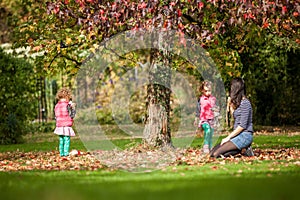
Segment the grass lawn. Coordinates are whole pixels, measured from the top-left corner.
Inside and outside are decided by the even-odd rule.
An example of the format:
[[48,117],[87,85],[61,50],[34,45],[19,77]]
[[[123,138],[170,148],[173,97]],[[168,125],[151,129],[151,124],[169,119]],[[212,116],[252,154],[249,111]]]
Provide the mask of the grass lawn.
[[184,166],[148,173],[140,173],[136,174],[127,172],[117,171],[72,171],[26,172],[0,173],[0,178],[1,198],[6,199],[71,199],[75,200],[84,199],[186,199],[286,199],[299,199],[298,195],[298,190],[300,182],[299,168],[291,166],[278,171],[270,170],[269,163],[265,162],[251,167],[251,170],[242,170],[244,165],[238,165],[230,164],[226,165],[226,169],[212,170],[212,166],[192,167],[184,167]]
[[[285,199],[289,200],[294,199],[299,199],[298,189],[300,184],[300,160],[298,155],[297,159],[290,159],[256,160],[242,162],[233,160],[224,162],[221,158],[217,162],[200,165],[189,165],[185,164],[167,167],[167,168],[146,173],[134,173],[118,170],[113,170],[105,168],[94,171],[86,170],[73,171],[71,170],[63,170],[43,171],[39,170],[27,171],[6,171],[0,172],[0,185],[1,199],[33,199],[66,200],[70,199],[74,200],[89,199],[231,199],[273,199],[277,200]],[[23,152],[40,151],[50,151],[57,150],[57,138],[52,138],[51,134],[33,135],[28,138],[26,144],[16,145],[0,145],[0,152],[3,154],[18,150]],[[278,135],[264,134],[266,135],[256,135],[253,147],[257,149],[299,149],[300,134],[290,135],[280,134]],[[72,139],[71,148],[85,150],[84,146],[78,138]],[[196,138],[192,144],[195,149],[202,144],[202,138]],[[126,139],[117,141],[121,145],[126,143]],[[40,141],[40,137],[45,138]]]

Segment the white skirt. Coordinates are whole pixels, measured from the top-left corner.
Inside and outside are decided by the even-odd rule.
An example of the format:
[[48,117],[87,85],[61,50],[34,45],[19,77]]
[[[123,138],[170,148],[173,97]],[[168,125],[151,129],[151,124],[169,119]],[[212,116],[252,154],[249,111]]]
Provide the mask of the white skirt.
[[71,136],[75,136],[75,133],[73,129],[71,128],[73,127],[56,127],[54,131],[54,133],[58,135]]

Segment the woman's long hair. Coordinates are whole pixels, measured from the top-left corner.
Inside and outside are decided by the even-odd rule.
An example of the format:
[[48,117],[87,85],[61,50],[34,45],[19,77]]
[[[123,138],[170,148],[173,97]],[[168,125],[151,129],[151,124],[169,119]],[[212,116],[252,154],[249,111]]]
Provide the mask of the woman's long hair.
[[234,109],[238,108],[241,102],[242,98],[246,96],[246,88],[244,82],[242,78],[233,78],[231,82],[230,94],[231,102],[233,106]]

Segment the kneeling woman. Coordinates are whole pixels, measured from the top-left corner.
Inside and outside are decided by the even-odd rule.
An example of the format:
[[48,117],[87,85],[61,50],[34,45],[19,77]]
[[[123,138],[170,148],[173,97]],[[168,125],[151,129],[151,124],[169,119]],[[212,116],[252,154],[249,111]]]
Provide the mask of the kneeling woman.
[[250,101],[246,97],[246,90],[244,82],[241,78],[235,78],[231,81],[230,96],[230,106],[233,110],[234,124],[234,129],[226,138],[222,139],[221,144],[214,147],[210,153],[210,157],[220,157],[221,155],[225,156],[230,155],[230,152],[240,152],[244,148],[248,148],[251,146],[253,139],[253,134],[252,111],[252,107]]

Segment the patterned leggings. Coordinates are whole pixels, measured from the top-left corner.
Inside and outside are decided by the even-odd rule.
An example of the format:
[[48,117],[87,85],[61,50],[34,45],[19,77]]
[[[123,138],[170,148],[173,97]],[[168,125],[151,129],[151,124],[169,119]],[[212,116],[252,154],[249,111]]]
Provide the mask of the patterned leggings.
[[59,148],[60,156],[67,156],[69,155],[70,141],[70,136],[59,135]]
[[210,150],[212,147],[212,139],[214,130],[211,127],[208,123],[204,123],[203,122],[202,127],[204,131],[204,145],[208,145]]

